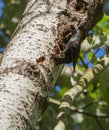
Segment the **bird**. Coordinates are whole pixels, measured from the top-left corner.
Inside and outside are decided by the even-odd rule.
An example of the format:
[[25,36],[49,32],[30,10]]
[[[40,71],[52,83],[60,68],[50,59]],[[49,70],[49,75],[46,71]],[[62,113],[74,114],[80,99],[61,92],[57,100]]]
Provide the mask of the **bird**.
[[60,46],[58,43],[57,47],[59,51],[59,52],[55,54],[54,59],[55,59],[57,64],[59,65],[60,64],[67,63],[71,63],[72,61],[74,70],[75,73],[75,67],[77,63],[80,52],[80,39],[81,41],[80,36],[80,30],[78,30],[80,29],[76,30],[74,34],[71,36],[66,45],[64,49],[64,50],[61,51]]

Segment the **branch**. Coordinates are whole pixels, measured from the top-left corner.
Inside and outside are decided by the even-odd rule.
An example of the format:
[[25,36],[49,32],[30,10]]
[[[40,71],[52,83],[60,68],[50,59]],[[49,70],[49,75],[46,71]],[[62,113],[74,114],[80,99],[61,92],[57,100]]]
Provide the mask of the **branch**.
[[100,130],[104,130],[103,127],[98,118],[95,118],[96,122],[98,125],[100,129]]
[[[97,118],[109,118],[109,116],[107,115],[99,115],[87,112],[86,112],[82,109],[78,109],[74,106],[71,106],[70,109],[71,110],[74,112],[75,112],[86,115],[90,117]],[[49,97],[48,100],[49,102],[59,106],[61,103],[61,102],[55,99]]]
[[78,113],[86,115],[90,117],[99,118],[109,118],[109,116],[107,115],[99,115],[87,112],[82,111],[77,109],[76,111],[75,109],[75,112],[79,112]]
[[103,102],[100,100],[95,100],[93,101],[92,101],[88,103],[84,106],[80,109],[85,109],[92,105],[96,103]]
[[[54,55],[54,50],[57,40],[61,42],[62,41],[75,40],[75,37],[72,38],[73,30],[74,27],[77,31],[79,29],[81,34],[80,41],[84,39],[86,35],[88,30],[92,28],[102,17],[103,12],[102,10],[103,4],[103,0],[69,0],[29,0],[26,8],[23,14],[22,20],[20,22],[12,37],[10,42],[7,47],[4,53],[2,62],[0,68],[0,92],[1,100],[0,111],[3,116],[0,116],[0,128],[3,130],[14,129],[27,130],[27,126],[29,127],[28,129],[32,129],[32,127],[36,127],[36,122],[39,118],[42,113],[45,109],[47,102],[46,100],[48,95],[51,88],[55,84],[58,77],[63,66],[56,66],[55,61],[52,55]],[[68,104],[68,111],[62,111],[61,114],[66,116],[69,112],[70,104],[73,100],[76,95],[83,90],[82,85],[83,81],[80,81],[80,84],[75,87],[70,93],[74,98],[70,97],[69,92],[66,93],[64,99],[65,102],[61,104],[61,109],[63,104]],[[65,118],[61,125],[63,130],[64,128]],[[66,102],[68,96],[69,103]],[[58,118],[58,119],[60,123],[60,118]],[[61,117],[59,113],[59,117]]]
[[[94,118],[97,123],[97,124],[100,129],[101,130],[103,130],[103,127],[99,120],[99,118],[109,118],[109,116],[107,115],[100,115],[94,114],[87,112],[86,112],[82,109],[77,109],[76,107],[72,106],[71,105],[70,110],[73,110],[71,111],[76,112],[80,114],[83,114],[90,117]],[[51,98],[48,99],[49,102],[54,104],[59,105],[61,104],[61,102],[55,99]],[[96,101],[89,103],[87,106],[87,107],[93,103],[99,102],[100,101]]]
[[93,62],[97,53],[99,52],[100,48],[97,48],[96,52],[93,53],[92,57],[87,64],[87,67],[89,63]]
[[59,110],[60,108],[60,111],[57,117],[58,122],[54,129],[55,130],[59,130],[59,128],[64,128],[61,130],[65,130],[65,125],[67,121],[67,117],[70,111],[71,106],[76,96],[81,93],[84,89],[86,89],[89,83],[97,76],[99,76],[97,75],[101,73],[108,67],[109,63],[109,59],[108,57],[104,57],[99,63],[92,68],[88,69],[80,79],[78,83],[79,84],[77,84],[73,87],[70,89],[64,94],[63,101],[60,105]]
[[86,65],[85,63],[81,56],[79,56],[80,59],[82,63],[86,70],[87,69],[88,69],[87,63]]

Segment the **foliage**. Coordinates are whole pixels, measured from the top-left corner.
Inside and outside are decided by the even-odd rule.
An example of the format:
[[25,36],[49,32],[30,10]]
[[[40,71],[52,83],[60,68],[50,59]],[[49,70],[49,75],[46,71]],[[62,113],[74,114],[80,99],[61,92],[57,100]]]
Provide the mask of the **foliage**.
[[[109,75],[108,77],[109,71],[109,66],[102,74],[95,77],[86,90],[82,93],[75,99],[74,106],[76,107],[77,111],[71,111],[70,115],[69,116],[68,125],[66,130],[74,129],[75,130],[86,130],[84,129],[91,130],[95,129],[98,130],[108,130],[109,126],[109,93],[108,95],[109,89]],[[61,101],[64,94],[66,90],[67,90],[73,85],[78,82],[79,79],[84,73],[87,69],[93,67],[102,58],[107,54],[107,49],[109,45],[109,16],[105,14],[103,18],[93,29],[89,31],[88,35],[83,44],[85,44],[86,48],[83,47],[81,50],[80,58],[79,58],[77,66],[76,65],[77,72],[75,73],[72,72],[72,64],[66,66],[64,70],[60,76],[55,87],[54,88],[50,96],[53,98],[58,99],[56,100]],[[21,18],[21,15],[24,8],[26,4],[26,0],[4,0],[3,14],[2,15],[0,19],[1,23],[0,24],[0,42],[1,52],[2,52],[10,38],[10,37],[16,26]],[[57,116],[58,110],[58,106],[54,104],[50,103],[42,119],[39,123],[39,126],[40,130],[51,130],[55,124],[56,114]],[[104,9],[108,15],[107,10],[109,11],[108,9]],[[109,0],[105,1],[109,4]],[[99,116],[106,116],[101,118]],[[78,110],[82,110],[81,112]],[[106,3],[105,6],[106,8]]]
[[[3,11],[2,15],[0,19],[0,35],[1,33],[0,38],[0,47],[5,47],[10,38],[11,35],[15,29],[18,23],[21,18],[21,15],[23,11],[26,4],[26,0],[4,0],[3,8],[2,12]],[[3,1],[0,2],[3,3]]]

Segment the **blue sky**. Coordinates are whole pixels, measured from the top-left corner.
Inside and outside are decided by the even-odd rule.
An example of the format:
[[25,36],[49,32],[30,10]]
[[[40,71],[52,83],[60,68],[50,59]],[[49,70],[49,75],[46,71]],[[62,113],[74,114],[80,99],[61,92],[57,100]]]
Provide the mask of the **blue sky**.
[[2,10],[4,6],[4,4],[3,0],[0,0],[0,18],[2,15]]
[[[2,15],[2,10],[4,6],[4,4],[3,0],[0,0],[0,18]],[[4,51],[4,47],[2,48],[0,48],[0,52],[3,52]],[[2,34],[1,30],[0,32],[0,36]]]

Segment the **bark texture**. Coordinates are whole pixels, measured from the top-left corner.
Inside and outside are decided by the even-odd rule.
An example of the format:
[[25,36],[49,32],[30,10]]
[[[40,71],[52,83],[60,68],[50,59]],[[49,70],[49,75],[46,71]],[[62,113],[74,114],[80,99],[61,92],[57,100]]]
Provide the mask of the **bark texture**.
[[85,89],[86,89],[93,79],[97,78],[98,80],[98,78],[101,73],[106,73],[104,72],[108,73],[109,69],[109,57],[104,57],[99,63],[92,68],[87,69],[87,70],[79,80],[77,84],[72,87],[72,88],[65,92],[62,103],[60,104],[58,101],[60,111],[57,117],[58,122],[54,129],[55,130],[61,130],[59,129],[65,130],[65,127],[68,122],[68,117],[67,117],[69,114],[71,109],[75,111],[75,109],[76,108],[72,107],[72,105],[74,101],[76,96],[77,96]]
[[[103,0],[29,0],[26,8],[23,14],[23,18],[16,29],[7,48],[4,53],[1,64],[0,69],[0,130],[29,130],[36,129],[35,127],[38,119],[47,106],[47,97],[49,94],[50,90],[54,85],[62,69],[63,65],[59,66],[56,66],[53,56],[55,52],[54,48],[57,41],[64,46],[71,37],[73,33],[72,29],[79,29],[81,33],[80,37],[81,41],[85,38],[88,30],[93,27],[96,23],[102,16]],[[66,32],[68,32],[69,36]]]

